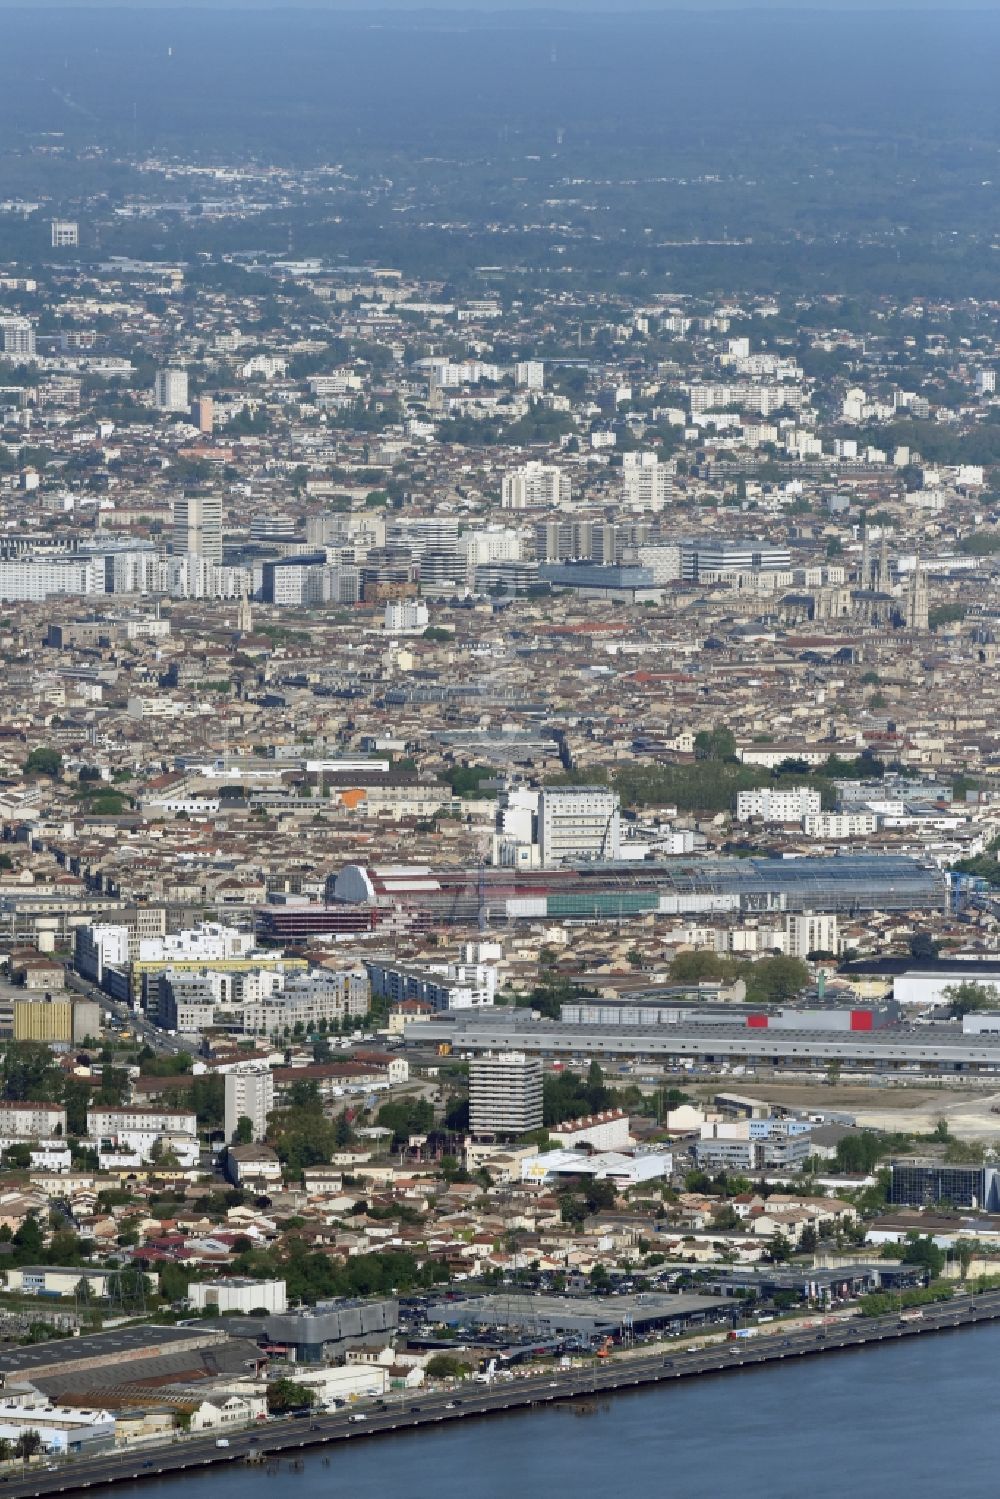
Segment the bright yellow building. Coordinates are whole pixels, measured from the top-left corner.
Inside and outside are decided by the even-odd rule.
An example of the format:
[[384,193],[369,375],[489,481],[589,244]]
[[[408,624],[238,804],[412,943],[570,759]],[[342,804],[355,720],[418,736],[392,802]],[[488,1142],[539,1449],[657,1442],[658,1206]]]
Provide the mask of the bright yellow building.
[[13,1007],[13,1034],[15,1041],[33,1041],[70,1044],[73,1040],[73,1008],[70,999],[41,1000],[37,999],[15,999]]

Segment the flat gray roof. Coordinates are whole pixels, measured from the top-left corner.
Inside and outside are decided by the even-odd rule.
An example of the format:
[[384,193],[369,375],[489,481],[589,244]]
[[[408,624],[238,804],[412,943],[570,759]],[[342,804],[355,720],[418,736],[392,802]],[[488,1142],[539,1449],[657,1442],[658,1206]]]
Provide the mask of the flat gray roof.
[[434,1316],[450,1325],[483,1323],[521,1328],[534,1327],[542,1337],[557,1329],[590,1334],[617,1330],[628,1322],[633,1326],[693,1317],[732,1307],[731,1298],[715,1295],[648,1293],[607,1297],[539,1296],[511,1293],[475,1297],[462,1301],[440,1303],[434,1310]]
[[644,1027],[617,1025],[566,1024],[547,1020],[509,1024],[501,1012],[479,1011],[475,1019],[438,1017],[406,1026],[405,1040],[412,1046],[449,1040],[455,1050],[514,1049],[562,1055],[586,1054],[753,1058],[788,1057],[816,1060],[864,1059],[949,1065],[979,1063],[1000,1069],[1000,1033],[965,1034],[955,1025],[890,1026],[867,1032],[749,1028],[744,1025],[685,1026],[683,1022]]
[[[219,1341],[217,1330],[212,1328],[201,1330],[190,1327],[164,1327],[152,1325],[122,1327],[108,1332],[58,1340],[35,1346],[0,1350],[0,1373],[28,1372],[34,1368],[48,1368],[61,1364],[72,1364],[135,1353],[147,1348],[156,1353],[168,1351],[172,1345],[196,1346],[200,1341],[207,1347]],[[81,1276],[87,1272],[81,1268]]]

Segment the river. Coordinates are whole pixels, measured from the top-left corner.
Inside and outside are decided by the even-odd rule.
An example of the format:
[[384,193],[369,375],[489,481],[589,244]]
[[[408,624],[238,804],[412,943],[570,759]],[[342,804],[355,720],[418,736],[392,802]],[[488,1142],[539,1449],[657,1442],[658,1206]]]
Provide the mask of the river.
[[571,1405],[455,1423],[396,1436],[357,1439],[308,1452],[298,1473],[282,1460],[279,1478],[241,1466],[118,1488],[113,1499],[269,1499],[277,1482],[288,1499],[576,1499],[618,1499],[618,1495],[713,1499],[730,1494],[751,1499],[981,1499],[995,1499],[1000,1483],[994,1430],[1000,1357],[1000,1326],[990,1325],[721,1376],[709,1376],[609,1397],[587,1414],[574,1415]]

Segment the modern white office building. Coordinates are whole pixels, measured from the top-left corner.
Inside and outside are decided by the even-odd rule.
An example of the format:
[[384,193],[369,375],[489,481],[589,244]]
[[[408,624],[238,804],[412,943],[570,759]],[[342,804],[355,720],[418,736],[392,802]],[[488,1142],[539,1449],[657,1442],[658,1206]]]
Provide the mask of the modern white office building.
[[541,865],[547,866],[586,861],[611,861],[620,858],[620,797],[605,785],[566,787],[546,787],[538,795],[538,840]]
[[94,923],[89,925],[78,926],[75,930],[75,967],[81,976],[100,986],[103,982],[105,969],[109,967],[122,968],[128,963],[130,955],[130,928],[124,924]]
[[750,539],[700,539],[681,542],[681,576],[686,581],[698,582],[705,573],[714,577],[759,571],[788,570],[791,566],[791,554],[786,544]]
[[194,1310],[203,1311],[208,1307],[215,1307],[221,1315],[232,1313],[249,1313],[263,1309],[272,1314],[284,1314],[287,1310],[287,1284],[283,1279],[263,1280],[240,1277],[229,1277],[212,1281],[193,1282],[188,1289],[188,1300]]

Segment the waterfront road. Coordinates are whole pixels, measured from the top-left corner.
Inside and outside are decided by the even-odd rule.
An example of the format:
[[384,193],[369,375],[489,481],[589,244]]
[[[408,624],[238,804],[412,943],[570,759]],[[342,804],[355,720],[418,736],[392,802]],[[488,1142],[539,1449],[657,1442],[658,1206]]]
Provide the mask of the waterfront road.
[[419,1391],[355,1405],[334,1413],[267,1421],[256,1428],[230,1431],[220,1448],[217,1435],[179,1439],[173,1443],[42,1464],[0,1480],[0,1499],[23,1499],[79,1491],[121,1481],[152,1477],[224,1462],[278,1462],[312,1446],[569,1400],[576,1400],[703,1374],[724,1374],[785,1359],[819,1355],[1000,1320],[1000,1290],[924,1307],[918,1320],[895,1315],[874,1319],[850,1318],[783,1332],[777,1323],[765,1334],[671,1352],[669,1343],[585,1367],[553,1370],[540,1375],[500,1377],[488,1384],[468,1382],[452,1390]]

